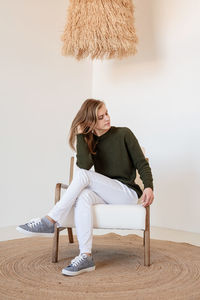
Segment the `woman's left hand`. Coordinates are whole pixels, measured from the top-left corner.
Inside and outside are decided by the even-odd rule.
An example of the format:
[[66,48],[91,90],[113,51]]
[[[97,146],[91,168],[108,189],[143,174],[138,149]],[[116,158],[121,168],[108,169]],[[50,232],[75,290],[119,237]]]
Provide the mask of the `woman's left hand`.
[[154,199],[154,197],[153,190],[150,188],[145,188],[142,195],[141,200],[142,205],[145,207],[151,205]]

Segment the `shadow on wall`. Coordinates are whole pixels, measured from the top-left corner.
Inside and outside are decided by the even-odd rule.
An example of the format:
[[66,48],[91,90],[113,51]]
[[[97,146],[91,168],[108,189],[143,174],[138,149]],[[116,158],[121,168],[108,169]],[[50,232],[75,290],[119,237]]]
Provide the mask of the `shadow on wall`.
[[158,58],[158,52],[156,48],[156,37],[155,14],[155,0],[147,1],[149,0],[134,0],[135,10],[135,22],[136,30],[138,37],[138,52],[135,57],[129,57],[130,61],[134,61],[132,62],[135,63],[147,61],[156,61]]
[[134,70],[137,71],[137,78],[141,76],[142,77],[146,75],[149,76],[152,74],[152,66],[148,71],[147,64],[153,64],[153,71],[155,72],[159,71],[162,67],[160,62],[161,60],[157,46],[156,38],[157,39],[155,19],[156,10],[157,12],[159,7],[155,7],[159,5],[155,0],[150,1],[148,0],[134,0],[135,12],[134,16],[135,18],[135,26],[138,38],[138,43],[137,47],[138,53],[134,56],[127,57],[120,60],[111,60],[110,62],[112,66],[110,70],[112,78],[121,80],[124,74],[132,74]]

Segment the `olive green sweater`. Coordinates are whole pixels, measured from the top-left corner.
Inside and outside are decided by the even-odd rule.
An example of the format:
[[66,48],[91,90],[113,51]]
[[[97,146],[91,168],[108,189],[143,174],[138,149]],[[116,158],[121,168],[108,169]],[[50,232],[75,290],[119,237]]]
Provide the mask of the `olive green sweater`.
[[84,134],[77,134],[77,167],[89,170],[94,165],[95,172],[97,172],[113,179],[116,179],[123,183],[134,190],[135,190],[139,198],[142,194],[142,191],[139,186],[134,181],[136,177],[136,169],[137,169],[143,182],[145,188],[149,187],[153,189],[153,181],[151,169],[142,151],[137,139],[130,129],[126,127],[116,127],[112,126],[107,132],[100,136],[93,134],[96,145],[95,150],[96,154],[94,155],[90,153],[86,142],[84,138]]

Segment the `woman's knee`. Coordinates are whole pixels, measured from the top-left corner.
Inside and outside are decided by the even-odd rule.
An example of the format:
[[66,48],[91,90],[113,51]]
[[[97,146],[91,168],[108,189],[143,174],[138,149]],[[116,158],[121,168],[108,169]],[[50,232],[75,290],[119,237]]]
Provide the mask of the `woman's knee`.
[[84,204],[91,205],[91,201],[92,191],[87,188],[86,188],[84,189],[83,189],[77,198],[75,204],[75,206],[78,206]]
[[89,183],[90,182],[89,177],[88,170],[80,168],[77,168],[76,172],[74,176],[74,180],[76,179],[78,180],[83,184],[87,186]]

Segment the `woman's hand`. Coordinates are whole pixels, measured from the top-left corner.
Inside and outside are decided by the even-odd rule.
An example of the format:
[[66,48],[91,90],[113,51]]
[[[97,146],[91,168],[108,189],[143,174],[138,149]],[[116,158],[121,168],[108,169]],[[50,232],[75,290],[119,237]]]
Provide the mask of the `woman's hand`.
[[77,134],[79,134],[83,133],[83,130],[79,124],[77,127]]
[[153,190],[150,188],[145,188],[142,195],[141,200],[142,205],[145,207],[151,205],[154,199],[154,197]]
[[87,126],[83,129],[84,128],[80,126],[82,125],[78,125],[77,128],[77,134],[80,134],[85,133],[85,134],[91,131],[89,125]]

